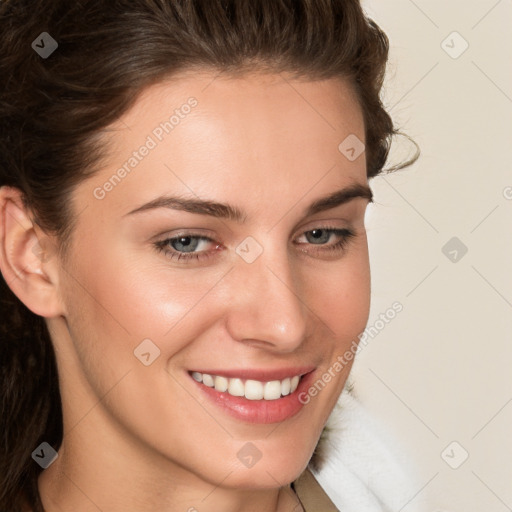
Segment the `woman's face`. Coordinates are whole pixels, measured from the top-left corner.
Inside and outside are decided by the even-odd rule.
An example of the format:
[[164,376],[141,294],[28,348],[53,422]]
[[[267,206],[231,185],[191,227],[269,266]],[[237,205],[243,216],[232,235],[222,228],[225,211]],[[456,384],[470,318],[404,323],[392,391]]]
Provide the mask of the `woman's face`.
[[[143,476],[149,467],[163,469],[184,485],[196,478],[223,487],[277,487],[296,478],[308,463],[325,423],[343,387],[351,365],[342,355],[353,348],[368,319],[370,278],[364,215],[368,202],[365,157],[357,140],[364,141],[364,120],[352,89],[342,80],[300,82],[284,75],[253,75],[230,79],[206,73],[183,76],[148,88],[126,115],[103,135],[111,144],[99,172],[81,183],[73,193],[72,207],[77,217],[67,261],[61,263],[59,289],[65,310],[62,317],[49,320],[59,363],[65,422],[64,448],[76,455],[77,464],[97,460],[99,473],[106,468],[138,470]],[[289,389],[303,375],[295,392]]]

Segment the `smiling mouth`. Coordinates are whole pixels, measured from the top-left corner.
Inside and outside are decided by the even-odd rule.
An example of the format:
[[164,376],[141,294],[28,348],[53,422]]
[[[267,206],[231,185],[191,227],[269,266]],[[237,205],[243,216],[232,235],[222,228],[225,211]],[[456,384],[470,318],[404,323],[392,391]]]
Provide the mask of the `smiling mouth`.
[[296,390],[303,375],[297,375],[279,380],[274,380],[265,382],[251,379],[231,378],[193,371],[195,372],[190,372],[193,379],[202,384],[219,392],[225,392],[230,395],[236,397],[244,397],[249,400],[268,400],[266,401],[276,400],[291,394]]

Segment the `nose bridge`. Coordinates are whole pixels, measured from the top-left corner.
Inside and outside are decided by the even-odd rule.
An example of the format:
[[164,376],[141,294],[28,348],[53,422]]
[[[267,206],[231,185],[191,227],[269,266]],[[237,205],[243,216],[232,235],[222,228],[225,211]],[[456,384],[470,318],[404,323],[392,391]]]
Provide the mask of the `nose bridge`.
[[290,265],[287,250],[272,250],[267,246],[264,251],[253,261],[249,264],[242,256],[237,262],[231,277],[233,304],[229,306],[227,327],[232,337],[239,341],[247,340],[264,342],[273,345],[280,351],[293,351],[301,344],[306,334],[306,320],[307,308],[299,294],[298,277]]

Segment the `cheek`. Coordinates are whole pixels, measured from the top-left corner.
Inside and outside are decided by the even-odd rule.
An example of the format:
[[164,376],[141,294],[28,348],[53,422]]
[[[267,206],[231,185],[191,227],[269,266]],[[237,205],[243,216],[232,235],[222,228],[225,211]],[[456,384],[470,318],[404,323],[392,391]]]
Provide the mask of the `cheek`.
[[83,369],[99,394],[105,391],[126,372],[139,363],[135,358],[133,351],[144,339],[158,339],[162,330],[170,328],[169,318],[181,316],[183,306],[181,302],[172,300],[170,292],[166,298],[162,285],[158,287],[151,282],[151,274],[136,270],[143,267],[136,262],[122,257],[124,253],[109,245],[98,236],[98,240],[86,240],[82,245],[88,249],[82,254],[75,255],[73,262],[73,270],[65,273],[65,300],[68,307],[68,326],[75,349]]
[[80,296],[85,315],[95,320],[88,330],[96,329],[102,332],[104,337],[112,337],[112,341],[121,337],[134,343],[146,338],[159,339],[171,330],[177,322],[189,312],[197,302],[201,292],[193,284],[194,280],[182,278],[176,279],[177,274],[166,272],[165,264],[154,264],[132,255],[128,258],[122,256],[125,251],[120,250],[113,254],[96,252],[100,263],[96,263],[84,258],[79,263],[79,271],[80,287],[74,287],[73,292]]
[[341,259],[316,267],[310,271],[306,270],[303,279],[304,285],[304,295],[306,304],[310,304],[313,311],[328,327],[326,335],[333,337],[337,340],[337,345],[343,345],[350,344],[365,327],[368,319],[370,304],[370,272],[368,250],[366,236],[360,236],[350,247]]

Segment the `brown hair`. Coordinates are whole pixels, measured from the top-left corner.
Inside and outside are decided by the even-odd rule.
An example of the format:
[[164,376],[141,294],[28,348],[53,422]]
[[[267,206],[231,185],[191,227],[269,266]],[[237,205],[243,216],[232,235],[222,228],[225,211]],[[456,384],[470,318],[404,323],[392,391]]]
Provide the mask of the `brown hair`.
[[[0,184],[18,188],[39,226],[59,237],[62,251],[72,234],[73,216],[69,196],[75,186],[93,173],[104,150],[97,141],[99,132],[126,112],[144,88],[182,70],[206,68],[225,73],[241,73],[253,70],[291,72],[294,76],[312,79],[348,77],[357,92],[365,122],[365,137],[368,178],[383,172],[392,138],[397,132],[379,97],[388,55],[388,39],[375,23],[366,17],[358,0],[111,0],[103,2],[91,0],[0,0]],[[37,490],[37,477],[41,469],[31,458],[32,451],[44,440],[57,449],[62,441],[62,417],[56,361],[45,320],[28,310],[0,278],[1,319],[0,324],[0,510],[20,511],[25,501],[36,511],[43,511]],[[45,31],[58,42],[58,48],[45,59],[30,46]],[[396,167],[408,166],[415,158]]]

